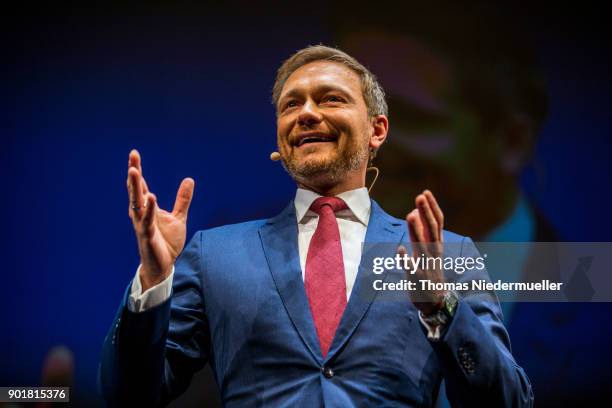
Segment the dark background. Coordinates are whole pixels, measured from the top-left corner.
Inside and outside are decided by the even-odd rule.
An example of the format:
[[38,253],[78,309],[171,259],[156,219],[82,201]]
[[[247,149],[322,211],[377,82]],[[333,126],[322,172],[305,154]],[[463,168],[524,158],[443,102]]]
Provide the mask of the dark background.
[[[283,208],[293,197],[295,186],[278,163],[269,162],[268,154],[275,149],[275,114],[269,98],[277,66],[294,51],[307,45],[319,43],[334,45],[333,28],[326,5],[277,3],[268,5],[171,3],[154,2],[144,6],[110,4],[88,7],[69,5],[40,6],[33,3],[6,14],[3,26],[2,102],[0,168],[2,179],[0,258],[3,262],[0,306],[0,385],[40,385],[45,356],[52,347],[62,344],[72,352],[75,366],[73,398],[82,404],[97,402],[96,373],[101,345],[123,293],[138,266],[138,254],[127,212],[128,201],[125,186],[127,155],[132,147],[140,150],[149,187],[157,194],[161,207],[171,207],[180,179],[191,175],[197,182],[190,214],[188,236],[201,228],[271,216]],[[611,241],[610,188],[610,97],[612,89],[608,20],[599,9],[586,5],[514,6],[513,16],[524,20],[547,82],[550,109],[536,146],[533,162],[522,174],[521,185],[563,239],[570,241]],[[610,331],[597,331],[607,320],[584,326],[562,342],[592,349],[591,361],[581,366],[580,383],[567,384],[579,400],[582,393],[604,391]],[[385,6],[379,3],[368,11],[373,18],[385,19]],[[596,389],[589,390],[588,383],[596,383]],[[199,388],[194,395],[206,394]]]

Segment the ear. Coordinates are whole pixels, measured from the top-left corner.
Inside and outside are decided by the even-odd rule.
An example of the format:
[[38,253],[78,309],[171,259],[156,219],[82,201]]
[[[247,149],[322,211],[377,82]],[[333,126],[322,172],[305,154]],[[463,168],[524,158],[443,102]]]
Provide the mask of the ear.
[[370,137],[369,146],[371,150],[377,151],[386,139],[388,132],[389,123],[388,118],[384,115],[376,115],[371,119],[372,129],[372,133]]

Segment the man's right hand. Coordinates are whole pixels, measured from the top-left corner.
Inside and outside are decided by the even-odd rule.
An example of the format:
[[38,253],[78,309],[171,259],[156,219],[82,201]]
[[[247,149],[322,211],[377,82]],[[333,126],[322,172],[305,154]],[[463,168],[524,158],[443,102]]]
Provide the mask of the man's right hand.
[[193,196],[194,186],[194,179],[186,178],[182,181],[177,193],[176,199],[172,213],[161,209],[157,205],[156,196],[149,191],[142,172],[141,158],[137,150],[132,150],[129,155],[127,185],[129,197],[129,216],[132,221],[136,235],[141,260],[140,277],[143,292],[160,283],[170,275],[174,262],[183,249],[186,239],[186,224],[189,206]]

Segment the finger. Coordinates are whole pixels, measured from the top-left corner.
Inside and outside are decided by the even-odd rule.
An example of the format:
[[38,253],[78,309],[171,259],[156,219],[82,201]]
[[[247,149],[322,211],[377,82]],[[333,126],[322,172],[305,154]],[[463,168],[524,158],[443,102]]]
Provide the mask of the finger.
[[175,203],[173,209],[173,215],[180,219],[185,220],[187,219],[188,212],[190,204],[192,200],[194,189],[195,181],[191,178],[185,178],[181,183],[177,192]]
[[151,231],[151,227],[154,221],[156,209],[156,196],[152,193],[148,193],[146,196],[146,205],[143,210],[142,223],[143,232],[148,233]]
[[148,186],[144,177],[141,176],[141,187],[143,194],[145,194],[149,192]]
[[444,216],[442,211],[433,194],[430,190],[425,190],[423,194],[425,195],[437,221],[440,231],[440,233],[443,228],[444,222]]
[[425,240],[423,233],[423,228],[418,211],[416,209],[409,213],[406,218],[413,251],[412,256],[418,256],[422,253],[425,253],[424,250],[423,244]]
[[[402,244],[400,244],[397,249],[396,252],[396,254],[400,256],[400,258],[402,258],[407,255],[407,248]],[[406,272],[410,272],[410,268],[405,268],[405,270]]]
[[141,161],[141,157],[139,153],[136,149],[132,149],[129,154],[128,165],[128,167],[134,167],[140,172],[142,172]]
[[143,195],[149,192],[147,184],[144,178],[142,167],[142,161],[141,157],[139,153],[135,148],[130,151],[128,162],[128,167],[135,167],[138,171],[142,177],[142,185]]
[[425,235],[428,243],[438,242],[439,238],[439,229],[437,221],[429,205],[427,198],[422,194],[420,194],[415,201],[424,225]]
[[408,216],[407,219],[409,226],[409,231],[411,231],[411,239],[414,238],[413,241],[417,243],[421,243],[426,242],[424,231],[424,229],[420,215],[418,210],[414,209]]
[[444,215],[438,203],[433,194],[430,190],[425,190],[423,194],[427,199],[429,205],[435,217],[438,224],[437,233],[438,238],[432,249],[432,253],[437,254],[435,255],[440,256],[443,252],[443,235]]
[[141,210],[144,205],[144,197],[142,193],[141,181],[141,177],[138,171],[135,167],[130,167],[128,171],[128,188],[130,203],[129,202],[130,210],[131,214],[136,216],[137,219],[140,219],[141,215]]
[[[396,253],[403,259],[405,255],[406,256],[407,256],[408,252],[407,248],[402,244],[400,244],[397,249]],[[412,272],[410,268],[410,267],[404,269],[407,272]]]

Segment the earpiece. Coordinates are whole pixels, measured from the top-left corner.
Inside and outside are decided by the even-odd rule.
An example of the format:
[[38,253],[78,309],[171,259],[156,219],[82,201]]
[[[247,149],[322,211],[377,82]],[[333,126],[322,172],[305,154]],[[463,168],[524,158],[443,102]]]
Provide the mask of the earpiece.
[[367,166],[366,172],[370,171],[374,171],[374,177],[370,186],[368,189],[368,193],[370,193],[374,186],[377,180],[380,173],[379,169],[375,166],[373,165],[373,161],[376,156],[378,150],[370,149],[370,152],[368,162],[368,168]]

